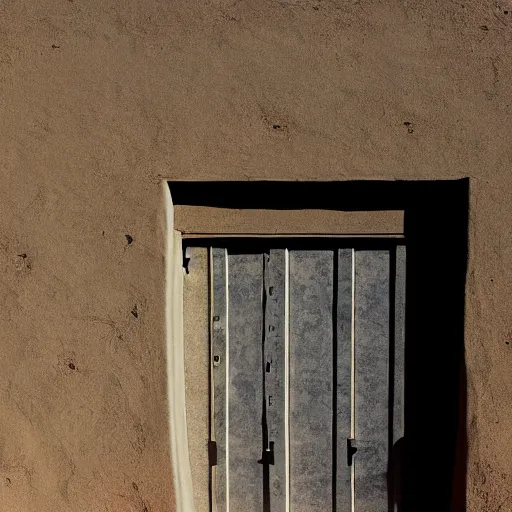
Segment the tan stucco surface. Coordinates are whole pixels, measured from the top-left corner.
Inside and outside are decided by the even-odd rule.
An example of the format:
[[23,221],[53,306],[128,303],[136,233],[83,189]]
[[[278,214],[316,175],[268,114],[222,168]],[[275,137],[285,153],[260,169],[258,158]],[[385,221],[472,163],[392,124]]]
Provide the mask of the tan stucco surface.
[[362,235],[366,236],[375,235],[404,235],[404,211],[337,211],[306,209],[301,210],[237,209],[176,205],[174,209],[174,227],[185,235],[267,235],[307,235],[311,236],[320,235]]
[[195,512],[209,512],[209,466],[207,441],[210,437],[209,432],[209,363],[210,359],[209,348],[209,301],[208,296],[210,284],[209,279],[208,249],[200,247],[187,248],[187,257],[190,258],[188,266],[189,273],[184,273],[184,292],[183,301],[184,305],[185,373],[185,387],[188,442],[194,498]]
[[268,0],[155,1],[7,0],[0,5],[0,365],[0,509],[12,511],[122,511],[154,512],[174,510],[168,443],[164,324],[164,260],[162,178],[204,180],[290,179],[307,180],[470,178],[470,219],[466,317],[466,358],[468,377],[468,511],[512,511],[512,325],[510,316],[512,275],[511,202],[512,3],[507,0],[416,1]]

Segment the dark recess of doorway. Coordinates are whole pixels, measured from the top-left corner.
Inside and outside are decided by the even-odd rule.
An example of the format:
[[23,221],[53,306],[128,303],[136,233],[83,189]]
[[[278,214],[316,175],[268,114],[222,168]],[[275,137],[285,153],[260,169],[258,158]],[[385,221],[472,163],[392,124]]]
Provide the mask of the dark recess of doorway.
[[404,210],[407,259],[406,348],[405,383],[405,435],[401,461],[403,479],[401,489],[401,512],[433,511],[465,512],[467,450],[466,413],[467,386],[464,359],[464,329],[465,289],[468,243],[469,180],[417,181],[286,182],[282,181],[230,182],[169,182],[173,204],[240,209],[326,209],[350,211]]

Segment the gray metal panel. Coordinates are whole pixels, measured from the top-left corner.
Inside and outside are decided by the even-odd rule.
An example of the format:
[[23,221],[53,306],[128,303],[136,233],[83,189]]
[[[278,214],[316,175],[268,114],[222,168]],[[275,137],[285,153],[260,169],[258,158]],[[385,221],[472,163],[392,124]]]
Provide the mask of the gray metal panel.
[[229,507],[231,511],[262,512],[262,465],[258,464],[262,451],[262,360],[263,318],[262,303],[263,281],[263,254],[228,254],[229,320],[229,453]]
[[211,349],[212,355],[213,390],[211,398],[213,402],[213,415],[211,439],[217,443],[217,463],[212,472],[212,494],[213,510],[220,512],[226,512],[227,508],[226,499],[226,469],[227,465],[226,456],[226,366],[227,362],[226,351],[226,312],[227,293],[226,272],[226,253],[225,249],[212,248],[211,253],[212,303],[211,307],[212,313],[212,345]]
[[290,251],[290,489],[291,511],[296,512],[310,512],[332,510],[332,487],[332,423],[333,405],[332,401],[333,367],[333,267],[334,253],[330,251]]
[[402,466],[404,446],[404,411],[405,397],[404,393],[405,351],[405,304],[406,282],[406,246],[397,246],[395,262],[395,278],[394,289],[395,293],[394,302],[394,359],[393,376],[394,380],[393,395],[393,427],[392,438],[393,446],[391,455],[390,468],[391,472],[389,480],[392,484],[394,512],[399,512],[402,498],[401,484],[402,480]]
[[352,501],[351,468],[347,462],[347,441],[351,436],[352,354],[352,312],[353,298],[352,294],[353,280],[352,276],[353,258],[353,249],[340,249],[338,253],[337,269],[334,274],[337,275],[337,316],[336,321],[337,335],[336,339],[337,351],[336,399],[337,397],[336,412],[336,512],[350,512]]
[[355,507],[357,512],[386,512],[388,508],[387,479],[389,448],[388,426],[389,370],[389,320],[390,258],[389,251],[356,251],[355,314],[356,353],[355,368],[355,434],[358,450],[354,460],[355,464]]
[[[263,490],[268,488],[272,512],[286,511],[286,434],[290,435],[290,487],[292,512],[332,510],[350,512],[355,499],[355,512],[387,512],[394,498],[388,492],[388,469],[391,445],[403,437],[405,304],[405,247],[399,245],[395,253],[386,251],[342,249],[334,251],[290,251],[290,386],[289,433],[285,432],[285,250],[272,250],[269,255],[230,255],[227,277],[225,249],[213,249],[212,314],[212,355],[221,358],[213,364],[214,419],[212,436],[218,442],[218,464],[215,469],[216,511],[226,512],[226,487],[229,481],[229,509],[255,511],[267,510]],[[347,464],[347,440],[352,433],[358,450],[354,460],[354,471]],[[274,465],[257,464],[263,450],[271,447],[273,442]],[[229,475],[226,479],[226,409],[229,416]],[[226,404],[226,364],[229,358],[229,404]],[[226,286],[229,290],[229,311],[226,311]],[[351,417],[353,403],[356,417]],[[354,353],[356,366],[351,366]],[[351,496],[353,484],[356,497]],[[230,320],[226,330],[226,315]],[[230,348],[226,358],[226,343]]]
[[265,255],[265,335],[263,376],[264,380],[266,411],[266,418],[268,430],[268,449],[273,448],[274,456],[274,464],[269,466],[269,483],[270,505],[272,512],[284,512],[286,500],[286,465],[285,442],[286,438],[285,423],[285,261],[285,250],[271,250],[269,256]]
[[406,251],[405,246],[397,246],[396,251],[395,301],[395,336],[394,359],[394,392],[393,415],[393,443],[396,443],[400,438],[404,436],[404,405],[405,401],[404,394],[405,349],[405,308],[406,276]]

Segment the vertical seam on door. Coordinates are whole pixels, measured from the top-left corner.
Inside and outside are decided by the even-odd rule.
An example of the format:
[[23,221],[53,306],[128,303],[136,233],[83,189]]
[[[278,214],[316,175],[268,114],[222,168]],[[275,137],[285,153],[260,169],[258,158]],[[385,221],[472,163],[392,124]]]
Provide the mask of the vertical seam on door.
[[[351,390],[350,435],[352,439],[355,439],[355,356],[356,358],[355,349],[355,282],[356,278],[355,265],[355,250],[352,248],[351,269],[352,278],[351,301],[351,386]],[[353,462],[350,469],[351,473],[350,478],[351,480],[351,511],[355,512],[355,465]]]
[[229,348],[229,275],[228,254],[228,250],[225,248],[225,284],[226,294],[225,292],[226,308],[225,328],[226,336],[226,404],[226,439],[225,443],[226,465],[226,512],[229,512],[230,508],[229,497],[230,499],[229,462],[229,357],[230,353]]
[[284,344],[285,359],[284,384],[284,393],[285,397],[284,404],[285,409],[284,413],[285,429],[285,512],[290,512],[290,447],[289,404],[289,355],[290,351],[289,342],[289,259],[289,251],[285,248],[285,299]]

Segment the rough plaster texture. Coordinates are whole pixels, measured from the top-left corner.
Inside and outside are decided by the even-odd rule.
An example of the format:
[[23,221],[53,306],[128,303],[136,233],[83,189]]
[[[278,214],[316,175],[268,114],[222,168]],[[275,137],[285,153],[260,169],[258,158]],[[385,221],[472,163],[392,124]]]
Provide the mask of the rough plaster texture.
[[140,0],[42,0],[37,2],[5,0],[0,6],[0,280],[1,334],[0,409],[0,509],[12,511],[170,511],[174,509],[169,457],[165,368],[162,202],[159,179],[321,179],[438,179],[471,177],[470,239],[466,313],[466,358],[468,377],[468,511],[512,511],[512,325],[510,317],[512,274],[511,155],[512,4],[507,0],[416,1],[340,0]]

